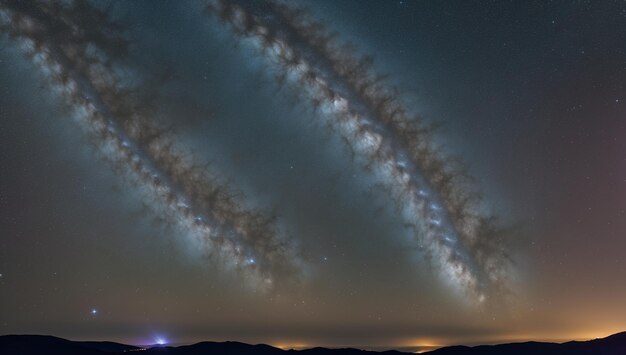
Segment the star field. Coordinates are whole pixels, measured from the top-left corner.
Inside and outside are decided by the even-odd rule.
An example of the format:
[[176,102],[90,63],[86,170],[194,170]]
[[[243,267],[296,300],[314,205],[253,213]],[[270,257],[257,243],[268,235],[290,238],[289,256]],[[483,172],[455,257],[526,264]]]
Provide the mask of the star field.
[[69,2],[63,5],[6,1],[0,4],[0,334],[41,333],[76,339],[103,339],[138,344],[175,344],[206,340],[231,340],[287,346],[353,346],[417,351],[425,346],[529,339],[552,340],[587,339],[624,330],[626,219],[626,3],[620,1],[538,2],[438,1],[203,1]]

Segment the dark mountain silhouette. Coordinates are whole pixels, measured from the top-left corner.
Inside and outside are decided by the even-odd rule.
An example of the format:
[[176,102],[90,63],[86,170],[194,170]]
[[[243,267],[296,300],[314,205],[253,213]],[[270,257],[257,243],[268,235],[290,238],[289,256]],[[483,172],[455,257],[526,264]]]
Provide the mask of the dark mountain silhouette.
[[428,353],[434,355],[525,355],[529,354],[536,355],[626,355],[626,332],[621,332],[604,338],[587,341],[572,341],[564,343],[529,342],[492,345],[485,345],[472,347],[460,346],[455,346],[438,349]]
[[78,345],[84,348],[98,350],[106,352],[122,352],[139,349],[139,347],[107,341],[97,342],[99,341],[85,341],[81,342],[73,342]]
[[129,350],[138,349],[137,347],[133,346],[110,342],[82,342],[72,341],[52,336],[34,335],[6,335],[0,337],[0,354],[6,355],[15,354],[23,354],[28,355],[32,354],[53,355],[85,355],[109,353],[121,353]]
[[[160,354],[177,355],[326,355],[374,355],[378,354],[393,355],[410,354],[396,351],[376,352],[347,348],[339,349],[315,348],[303,350],[284,350],[263,344],[253,345],[237,342],[203,342],[191,345],[173,347],[169,346],[157,346],[144,348],[111,342],[81,342],[68,340],[51,336],[31,335],[6,335],[0,337],[0,355],[94,355],[119,354],[156,355]],[[433,355],[582,355],[626,355],[626,331],[605,338],[586,341],[574,341],[563,343],[527,342],[469,347],[465,346],[453,346],[443,348],[426,353]]]

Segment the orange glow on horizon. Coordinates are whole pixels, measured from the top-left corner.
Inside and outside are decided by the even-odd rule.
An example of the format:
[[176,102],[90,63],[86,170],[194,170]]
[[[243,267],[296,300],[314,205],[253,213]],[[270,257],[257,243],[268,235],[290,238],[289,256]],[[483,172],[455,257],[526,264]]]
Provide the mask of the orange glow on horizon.
[[348,347],[367,350],[374,350],[378,351],[385,350],[394,349],[418,354],[438,349],[444,347],[458,345],[474,346],[481,345],[491,345],[532,341],[549,342],[560,343],[570,341],[586,341],[598,338],[603,338],[624,331],[625,327],[606,330],[599,330],[591,332],[587,331],[573,331],[563,330],[560,334],[546,332],[536,333],[521,333],[504,334],[492,337],[484,336],[474,338],[458,337],[445,338],[443,337],[423,337],[409,338],[405,340],[393,341],[380,343],[346,344],[326,343],[322,342],[297,340],[277,340],[262,342],[283,350],[300,350],[318,347],[333,348],[343,348]]
[[473,346],[480,345],[490,345],[510,343],[532,341],[561,343],[571,341],[587,341],[595,339],[604,338],[614,334],[622,332],[626,330],[626,326],[621,328],[613,328],[608,330],[588,331],[574,331],[570,332],[564,331],[566,335],[543,333],[537,334],[527,333],[503,335],[491,338],[457,339],[449,339],[437,338],[433,339],[421,338],[411,339],[395,344],[395,348],[417,348],[416,353],[421,353],[448,346],[461,345]]
[[269,344],[271,345],[282,350],[299,350],[316,347],[302,342],[273,342]]

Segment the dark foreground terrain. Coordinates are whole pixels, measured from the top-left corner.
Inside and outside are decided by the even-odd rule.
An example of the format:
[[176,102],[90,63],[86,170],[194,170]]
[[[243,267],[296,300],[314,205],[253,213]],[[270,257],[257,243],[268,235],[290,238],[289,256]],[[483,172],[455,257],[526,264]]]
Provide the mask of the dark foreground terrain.
[[[121,353],[143,355],[159,354],[182,355],[220,354],[229,355],[241,355],[245,354],[260,355],[371,355],[381,354],[394,355],[409,354],[395,351],[373,352],[349,348],[339,349],[314,348],[300,351],[292,350],[288,351],[262,344],[258,345],[252,345],[236,342],[203,342],[187,346],[169,347],[164,346],[144,348],[110,342],[89,342],[71,341],[64,339],[50,336],[30,335],[6,335],[0,337],[0,354],[5,355],[21,354],[28,355],[88,355],[117,354]],[[561,343],[527,342],[474,347],[456,346],[442,348],[428,353],[432,355],[480,355],[484,354],[495,355],[577,355],[581,354],[590,355],[626,355],[626,331],[605,338],[586,341],[576,341]]]

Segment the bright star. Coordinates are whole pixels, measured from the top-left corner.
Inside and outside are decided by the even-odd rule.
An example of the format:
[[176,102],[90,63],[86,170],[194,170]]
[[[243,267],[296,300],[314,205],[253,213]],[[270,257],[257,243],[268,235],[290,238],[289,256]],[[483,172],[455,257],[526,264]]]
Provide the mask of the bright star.
[[91,311],[92,316],[93,315],[96,315],[97,313],[97,309],[93,308]]

